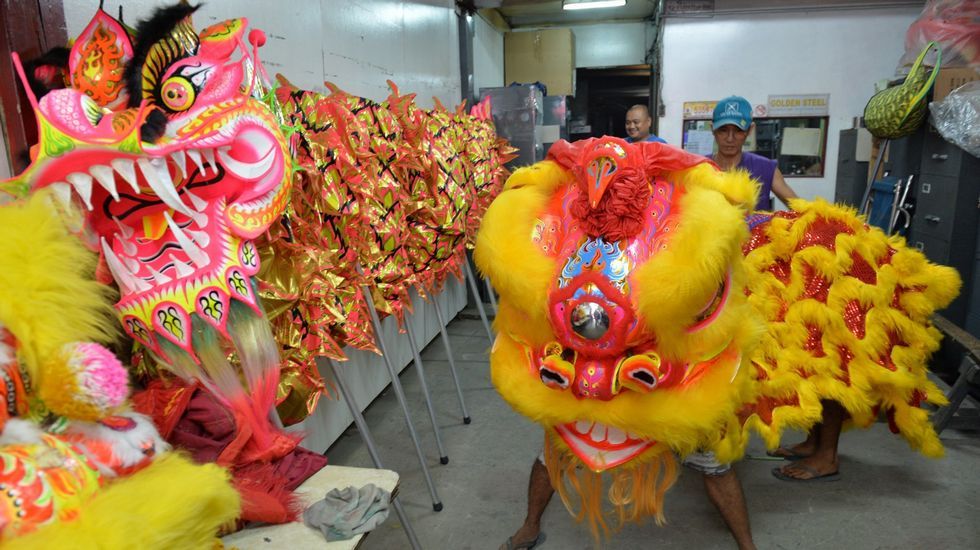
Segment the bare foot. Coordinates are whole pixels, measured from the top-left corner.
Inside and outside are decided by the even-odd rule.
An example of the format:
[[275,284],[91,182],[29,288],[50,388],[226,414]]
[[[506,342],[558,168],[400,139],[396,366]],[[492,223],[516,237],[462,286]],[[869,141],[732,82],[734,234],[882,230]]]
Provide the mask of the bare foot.
[[787,464],[780,468],[781,473],[788,477],[799,480],[806,480],[826,476],[837,473],[839,468],[839,462],[836,456],[821,454],[800,459]]
[[810,457],[815,453],[817,444],[809,439],[788,447],[780,447],[768,453],[771,456],[797,460],[802,457]]

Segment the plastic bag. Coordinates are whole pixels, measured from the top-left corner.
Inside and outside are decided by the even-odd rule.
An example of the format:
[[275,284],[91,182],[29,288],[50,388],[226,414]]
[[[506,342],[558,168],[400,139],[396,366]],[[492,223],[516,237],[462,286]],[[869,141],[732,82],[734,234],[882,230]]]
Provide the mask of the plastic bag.
[[[980,3],[975,0],[928,0],[920,15],[908,28],[905,39],[905,52],[899,64],[898,74],[904,74],[922,49],[931,41],[939,43],[942,49],[943,67],[971,67],[980,70]],[[925,60],[925,65],[934,65],[935,53],[930,53]]]
[[931,116],[930,120],[932,124],[946,140],[960,147],[972,155],[980,157],[980,81],[972,81],[954,90],[942,101],[930,103]]

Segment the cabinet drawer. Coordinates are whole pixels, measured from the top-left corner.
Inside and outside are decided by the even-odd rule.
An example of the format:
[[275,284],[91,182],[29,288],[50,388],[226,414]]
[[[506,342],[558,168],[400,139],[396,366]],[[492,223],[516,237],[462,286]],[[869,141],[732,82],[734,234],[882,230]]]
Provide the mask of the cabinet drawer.
[[949,241],[933,237],[919,233],[915,233],[907,242],[908,246],[916,249],[924,253],[929,260],[935,263],[946,265],[950,264],[950,259],[949,255],[950,249]]
[[947,141],[934,131],[928,131],[925,137],[922,150],[921,169],[921,174],[946,175],[955,176],[968,175],[980,168],[980,161],[967,153],[959,147]]
[[952,237],[955,229],[956,211],[959,192],[958,182],[955,178],[948,176],[939,176],[923,174],[915,185],[916,208],[912,221],[913,235],[926,235],[949,241]]

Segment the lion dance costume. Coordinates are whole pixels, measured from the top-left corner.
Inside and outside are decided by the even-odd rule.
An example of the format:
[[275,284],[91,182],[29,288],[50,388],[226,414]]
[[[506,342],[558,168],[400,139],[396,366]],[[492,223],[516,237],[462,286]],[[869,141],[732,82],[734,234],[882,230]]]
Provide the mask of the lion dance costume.
[[242,520],[287,522],[299,512],[291,491],[326,463],[326,458],[298,447],[299,434],[286,434],[274,420],[295,424],[310,414],[324,388],[314,361],[318,356],[343,357],[342,345],[374,349],[363,286],[370,286],[379,311],[401,318],[411,287],[426,293],[439,289],[449,273],[457,273],[483,212],[502,185],[509,148],[495,136],[486,103],[471,112],[421,109],[392,85],[392,96],[380,103],[348,94],[331,85],[331,95],[298,90],[282,78],[272,83],[257,54],[266,37],[243,19],[228,19],[196,32],[191,17],[197,8],[183,2],[159,9],[133,30],[100,9],[70,49],[23,67],[14,59],[37,119],[39,138],[26,171],[0,184],[0,199],[48,193],[82,242],[101,253],[99,280],[120,288],[116,311],[135,348],[132,367],[149,386],[132,397],[135,407],[151,417],[165,439],[191,452],[196,460],[228,467],[241,497]]
[[92,279],[96,259],[66,228],[44,192],[28,200],[0,207],[0,251],[5,267],[0,272],[0,390],[5,405],[0,414],[0,545],[10,549],[87,547],[118,548],[203,548],[213,546],[218,529],[239,514],[239,500],[224,470],[214,465],[197,465],[171,452],[149,419],[132,411],[128,404],[129,382],[126,370],[104,344],[110,344],[117,336],[107,287]]
[[866,224],[851,210],[820,202],[794,201],[794,213],[750,213],[757,190],[747,173],[722,173],[708,160],[659,143],[629,144],[615,137],[554,144],[547,161],[516,171],[487,212],[477,240],[475,259],[501,296],[491,359],[492,380],[508,404],[545,427],[545,457],[552,483],[579,520],[587,519],[594,533],[609,531],[602,505],[603,471],[611,475],[608,496],[621,522],[653,515],[662,522],[662,500],[677,475],[673,455],[712,449],[723,463],[742,455],[751,428],[773,448],[785,428],[807,429],[821,418],[821,398],[838,400],[859,426],[868,426],[882,411],[913,448],[934,457],[943,451],[920,403],[942,404],[944,396],[926,377],[925,359],[937,348],[940,335],[929,323],[930,314],[956,297],[960,280],[953,269],[929,264],[921,254]]

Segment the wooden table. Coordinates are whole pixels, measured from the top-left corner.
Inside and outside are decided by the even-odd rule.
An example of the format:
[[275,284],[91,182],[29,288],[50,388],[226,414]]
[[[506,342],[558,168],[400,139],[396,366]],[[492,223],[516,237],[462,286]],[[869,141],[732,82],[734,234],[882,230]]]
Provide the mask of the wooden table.
[[[351,550],[357,548],[365,535],[358,535],[350,539],[342,541],[328,542],[322,533],[306,526],[301,520],[297,522],[286,524],[248,528],[221,538],[226,548],[274,550],[282,549],[297,550],[308,548],[322,548],[328,550]],[[397,491],[399,479],[397,472],[389,470],[328,465],[301,485],[296,491],[306,507],[325,497],[326,493],[335,488],[341,489],[351,486],[358,488],[371,483],[390,492],[393,499]]]

